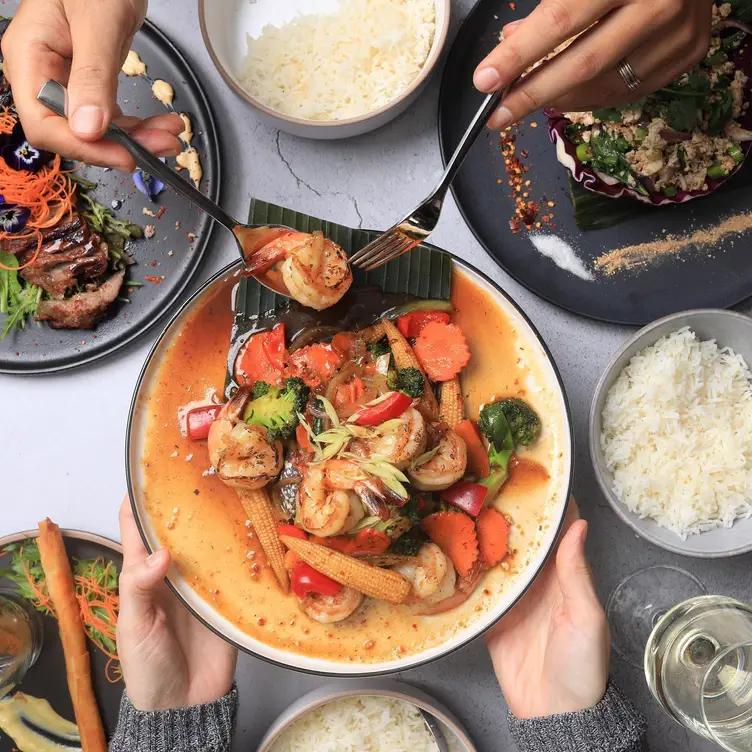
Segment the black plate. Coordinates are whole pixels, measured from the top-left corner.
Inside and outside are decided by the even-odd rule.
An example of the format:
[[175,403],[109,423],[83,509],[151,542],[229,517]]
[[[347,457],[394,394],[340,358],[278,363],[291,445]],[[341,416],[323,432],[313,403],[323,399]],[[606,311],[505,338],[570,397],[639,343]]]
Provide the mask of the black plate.
[[[514,210],[496,133],[487,132],[479,138],[451,188],[462,215],[480,243],[499,265],[520,283],[543,298],[572,312],[608,322],[641,325],[668,314],[691,308],[732,307],[752,295],[752,266],[749,249],[752,233],[729,235],[713,249],[690,250],[636,272],[622,272],[610,277],[599,276],[588,282],[562,269],[535,249],[524,229],[515,236],[508,226]],[[555,202],[554,213],[555,230],[544,226],[539,232],[553,233],[567,241],[587,267],[605,251],[658,239],[666,233],[685,234],[689,229],[715,225],[720,218],[748,211],[752,200],[752,169],[748,165],[716,193],[680,206],[660,208],[608,229],[584,232],[575,225],[568,187],[568,172],[557,160],[548,136],[547,119],[539,112],[518,129],[517,150],[527,149],[531,198],[537,201],[544,196]],[[442,157],[446,164],[468,123],[484,98],[472,86],[472,73],[479,62],[497,44],[497,36],[503,25],[524,15],[495,0],[480,0],[463,24],[454,43],[444,71],[439,104],[439,133]],[[529,127],[534,120],[538,128]]]
[[[130,251],[137,263],[129,269],[127,279],[143,282],[144,286],[124,295],[130,298],[131,303],[115,303],[109,316],[98,324],[94,331],[70,330],[54,330],[43,324],[28,323],[26,330],[11,334],[0,345],[0,373],[36,373],[58,371],[88,363],[111,353],[128,343],[148,329],[178,300],[193,276],[208,246],[213,223],[205,214],[166,188],[154,204],[136,189],[129,174],[86,167],[80,173],[100,184],[93,195],[107,207],[113,201],[122,201],[122,208],[114,212],[118,218],[129,219],[142,227],[153,223],[157,232],[151,240],[143,239],[130,243]],[[204,173],[201,190],[214,200],[218,200],[220,181],[220,164],[217,129],[208,99],[187,61],[167,37],[147,20],[132,45],[146,64],[148,76],[169,81],[175,89],[175,109],[190,114],[194,130],[193,144],[201,154]],[[124,112],[142,117],[161,114],[168,110],[152,96],[149,81],[143,77],[126,77],[121,73],[118,100]],[[166,209],[160,220],[143,215],[142,207],[148,207],[156,213],[161,206]],[[143,281],[146,275],[165,278],[161,285]],[[198,236],[192,244],[186,236],[190,231]]]
[[[46,616],[42,619],[44,628],[44,642],[41,655],[22,682],[19,689],[29,695],[48,700],[56,712],[68,720],[74,721],[74,715],[66,680],[65,662],[57,622],[54,618]],[[118,718],[120,701],[125,687],[123,681],[113,684],[107,681],[104,673],[108,658],[87,640],[91,660],[93,685],[108,737],[114,733]],[[116,564],[118,571],[122,571],[122,554],[119,544],[97,535],[71,530],[62,530],[68,556],[79,559],[103,558]],[[36,531],[0,538],[0,550],[12,542],[36,535]],[[15,744],[0,730],[0,752],[16,752]],[[14,583],[0,578],[0,588],[14,588]],[[0,567],[6,566],[7,558],[3,557],[0,561]]]

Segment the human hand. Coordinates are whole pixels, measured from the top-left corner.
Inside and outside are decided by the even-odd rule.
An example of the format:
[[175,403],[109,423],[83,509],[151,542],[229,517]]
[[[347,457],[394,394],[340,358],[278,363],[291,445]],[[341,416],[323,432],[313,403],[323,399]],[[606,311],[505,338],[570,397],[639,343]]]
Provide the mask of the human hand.
[[[68,158],[129,171],[135,170],[135,163],[124,147],[101,138],[112,120],[125,129],[146,148],[159,156],[175,155],[181,150],[177,137],[185,126],[176,114],[166,114],[144,120],[123,116],[116,103],[118,74],[136,32],[144,21],[147,0],[23,0],[2,39],[4,73],[11,85],[15,104],[27,139],[35,147],[52,151]],[[35,99],[41,88],[50,78],[68,86],[67,120],[54,114]]]
[[135,522],[127,496],[120,509],[120,522],[124,559],[119,581],[120,607],[117,628],[117,644],[127,692],[133,706],[142,711],[174,709],[211,702],[227,694],[232,686],[238,652],[195,619],[167,588],[164,578],[170,565],[170,555],[166,549],[160,549],[148,557]]
[[[656,91],[690,68],[707,53],[711,36],[712,0],[541,0],[538,6],[525,18],[504,27],[504,40],[477,66],[473,81],[480,91],[491,92],[509,84],[567,40],[581,34],[567,49],[529,74],[515,87],[489,121],[490,128],[501,129],[541,107],[549,107],[562,111],[589,110],[627,104]],[[616,68],[621,59],[628,60],[643,85],[631,92]]]
[[594,589],[584,550],[588,524],[580,518],[573,500],[567,512],[566,531],[559,544],[557,553],[518,604],[488,635],[487,644],[500,685],[511,712],[521,720],[578,711],[596,706],[605,694],[609,673],[610,635],[606,617]]

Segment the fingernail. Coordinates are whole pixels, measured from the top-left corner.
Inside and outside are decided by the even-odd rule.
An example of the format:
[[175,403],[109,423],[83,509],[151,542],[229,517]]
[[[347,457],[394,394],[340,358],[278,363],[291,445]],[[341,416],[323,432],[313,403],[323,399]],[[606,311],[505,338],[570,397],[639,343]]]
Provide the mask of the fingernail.
[[491,119],[489,124],[491,128],[498,130],[502,129],[513,123],[514,117],[510,110],[506,107],[502,105],[494,114]]
[[162,558],[162,554],[161,549],[153,553],[147,557],[146,562],[147,567],[155,567],[159,565]]
[[474,84],[477,89],[483,92],[489,92],[498,88],[501,83],[501,79],[499,73],[493,68],[483,68],[475,73],[474,78]]
[[70,117],[69,122],[71,129],[76,132],[83,135],[96,135],[100,133],[104,123],[104,113],[101,108],[94,106],[81,106],[76,108]]

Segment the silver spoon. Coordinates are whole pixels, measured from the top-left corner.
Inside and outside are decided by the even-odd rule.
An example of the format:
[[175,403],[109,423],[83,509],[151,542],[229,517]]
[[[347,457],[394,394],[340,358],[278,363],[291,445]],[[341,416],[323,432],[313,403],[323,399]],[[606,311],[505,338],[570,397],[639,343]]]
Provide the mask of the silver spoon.
[[[232,233],[242,257],[247,261],[252,250],[251,245],[258,228],[238,222],[224,211],[221,207],[199,191],[189,182],[129,136],[128,133],[113,123],[107,128],[106,137],[122,145],[131,155],[139,168],[158,178],[180,195],[202,210]],[[40,102],[61,117],[66,117],[66,104],[67,92],[64,86],[53,80],[49,80],[41,89],[37,98]],[[289,297],[289,293],[280,276],[269,271],[254,275],[261,284],[278,293]]]
[[418,708],[429,731],[438,748],[439,752],[449,752],[449,748],[440,725],[434,716],[421,708]]

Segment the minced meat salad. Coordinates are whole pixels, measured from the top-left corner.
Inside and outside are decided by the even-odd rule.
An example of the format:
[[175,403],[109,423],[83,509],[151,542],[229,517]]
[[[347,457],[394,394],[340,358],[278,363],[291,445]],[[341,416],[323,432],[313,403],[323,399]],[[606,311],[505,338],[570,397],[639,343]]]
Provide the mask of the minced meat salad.
[[713,6],[713,32],[708,53],[694,68],[654,94],[624,107],[597,110],[590,112],[568,112],[564,114],[572,123],[565,128],[566,137],[576,145],[577,158],[583,163],[644,195],[657,192],[673,198],[680,191],[708,191],[707,180],[727,177],[744,159],[744,152],[738,143],[752,139],[752,133],[743,129],[737,121],[748,105],[745,101],[746,74],[735,65],[734,56],[745,40],[744,24],[733,21],[731,2]]

